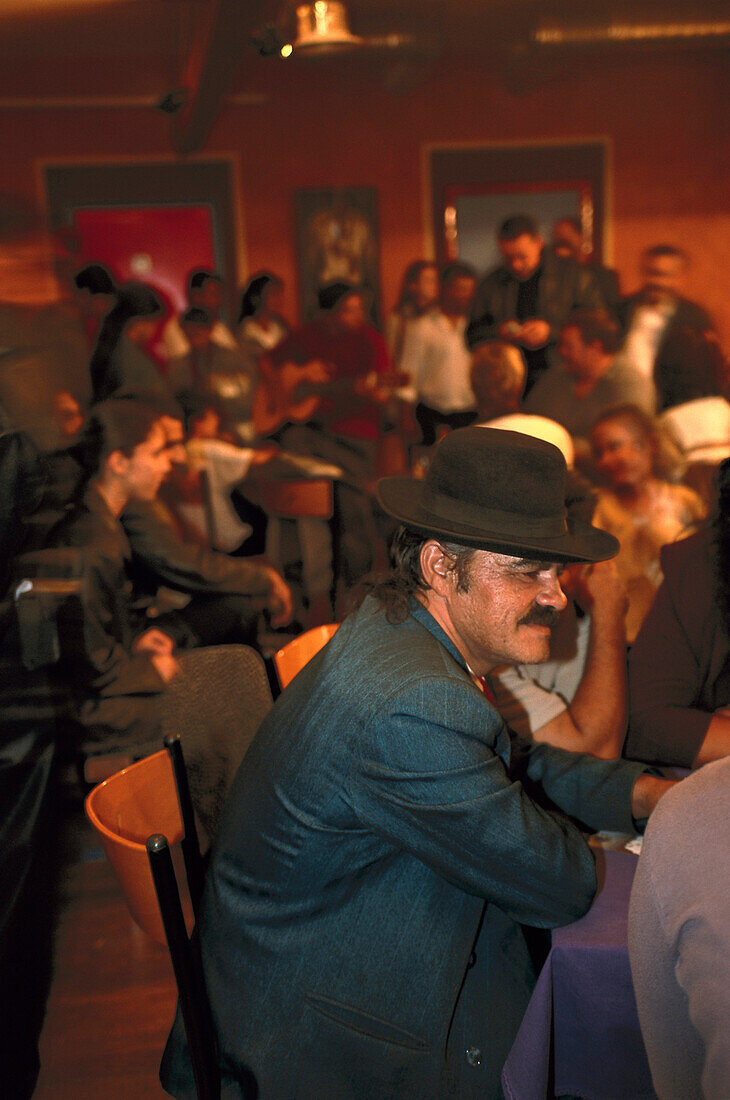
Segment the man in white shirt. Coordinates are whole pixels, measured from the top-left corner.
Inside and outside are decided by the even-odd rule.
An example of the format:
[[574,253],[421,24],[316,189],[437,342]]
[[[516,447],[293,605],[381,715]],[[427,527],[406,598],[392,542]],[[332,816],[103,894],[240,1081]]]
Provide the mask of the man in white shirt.
[[680,295],[688,266],[688,256],[673,245],[659,244],[645,250],[641,260],[642,286],[638,292],[623,301],[618,314],[626,332],[619,358],[654,382],[657,390],[659,411],[696,398],[715,395],[719,392],[718,359],[712,321],[703,308]]
[[475,274],[467,264],[453,263],[442,272],[442,287],[439,306],[416,320],[409,326],[405,338],[400,367],[411,379],[410,395],[416,402],[415,414],[422,433],[422,443],[428,446],[436,442],[438,427],[456,428],[470,425],[477,417],[475,400],[470,383],[471,356],[464,342],[467,320],[476,284]]

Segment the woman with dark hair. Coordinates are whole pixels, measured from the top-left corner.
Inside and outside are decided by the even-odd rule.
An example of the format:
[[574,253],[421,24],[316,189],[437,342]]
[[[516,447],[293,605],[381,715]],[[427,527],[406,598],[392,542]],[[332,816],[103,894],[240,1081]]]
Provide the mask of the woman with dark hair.
[[717,505],[712,520],[694,535],[662,550],[661,565],[665,577],[630,654],[629,673],[630,721],[624,755],[659,764],[695,767],[730,754],[730,459],[726,459],[717,470]]
[[289,327],[279,312],[280,298],[283,287],[283,281],[273,273],[262,271],[251,277],[242,294],[236,333],[237,338],[243,350],[251,352],[257,357],[277,346],[289,332]]
[[692,532],[696,524],[704,518],[706,509],[697,494],[687,486],[669,483],[664,477],[659,439],[653,419],[634,405],[622,405],[606,411],[596,421],[590,434],[596,468],[606,484],[599,492],[594,523],[619,539],[622,548],[615,560],[619,574],[627,588],[629,607],[626,620],[627,642],[632,643],[652,603],[662,578],[660,563],[660,548]]
[[438,267],[435,262],[426,260],[417,260],[408,265],[404,273],[398,302],[386,321],[385,336],[394,366],[398,368],[404,344],[406,331],[409,322],[421,316],[437,304],[440,290]]
[[163,312],[162,302],[155,290],[145,284],[129,282],[120,288],[115,305],[103,322],[90,363],[93,405],[123,390],[150,390],[165,391],[166,387],[154,361],[145,349],[156,334]]

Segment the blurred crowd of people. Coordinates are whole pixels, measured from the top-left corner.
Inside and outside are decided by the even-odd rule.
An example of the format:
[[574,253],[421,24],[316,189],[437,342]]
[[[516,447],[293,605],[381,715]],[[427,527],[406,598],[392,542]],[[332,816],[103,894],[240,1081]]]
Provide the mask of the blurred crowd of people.
[[[481,277],[467,264],[410,263],[383,334],[373,327],[367,288],[339,280],[319,287],[317,315],[298,327],[281,316],[282,280],[270,271],[253,274],[242,292],[235,325],[225,322],[226,288],[218,272],[199,268],[188,275],[186,308],[172,317],[153,285],[118,282],[100,262],[78,270],[67,301],[34,314],[0,308],[0,560],[7,706],[40,722],[31,768],[35,783],[50,736],[41,721],[64,695],[63,714],[84,757],[128,750],[134,757],[159,744],[171,687],[183,677],[181,655],[198,647],[250,643],[344,617],[353,589],[386,559],[395,524],[377,505],[373,487],[379,475],[423,475],[440,440],[454,429],[479,424],[541,437],[561,449],[569,471],[568,518],[585,517],[620,540],[616,562],[566,568],[561,581],[569,600],[547,664],[494,669],[485,686],[511,728],[539,741],[608,758],[622,754],[664,765],[695,766],[730,754],[726,574],[730,431],[727,365],[706,311],[683,295],[690,260],[680,248],[660,243],[643,253],[641,289],[622,298],[619,274],[593,260],[577,220],[561,218],[548,245],[529,216],[514,215],[498,231],[501,265]],[[283,518],[268,507],[265,487],[295,481],[329,483],[332,512]],[[236,724],[225,712],[225,683],[211,685],[210,728]],[[7,744],[23,794],[27,725]],[[50,582],[39,600],[25,599],[38,579]],[[5,848],[21,850],[26,840],[10,837]]]

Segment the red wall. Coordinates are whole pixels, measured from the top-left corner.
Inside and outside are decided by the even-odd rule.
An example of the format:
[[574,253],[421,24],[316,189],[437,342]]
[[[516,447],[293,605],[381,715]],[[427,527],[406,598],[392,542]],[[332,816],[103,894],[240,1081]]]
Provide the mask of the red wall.
[[[298,186],[375,186],[379,195],[381,278],[384,308],[392,306],[404,265],[429,249],[427,145],[609,138],[609,255],[621,273],[626,291],[635,287],[639,253],[649,243],[666,240],[686,247],[694,258],[686,291],[715,315],[726,349],[730,348],[730,303],[723,287],[730,260],[730,218],[726,196],[728,175],[723,52],[675,54],[624,53],[572,60],[541,74],[528,70],[519,91],[507,91],[500,80],[470,64],[443,62],[411,90],[391,93],[383,89],[384,68],[374,62],[257,63],[242,76],[241,89],[265,94],[262,105],[224,107],[201,155],[235,154],[238,159],[242,268],[239,275],[266,265],[287,279],[286,307],[292,317],[297,310],[293,193]],[[48,160],[141,159],[171,155],[167,118],[152,109],[0,112],[4,139],[0,170],[0,192],[26,198],[42,209],[41,163]],[[5,293],[0,265],[0,298]]]

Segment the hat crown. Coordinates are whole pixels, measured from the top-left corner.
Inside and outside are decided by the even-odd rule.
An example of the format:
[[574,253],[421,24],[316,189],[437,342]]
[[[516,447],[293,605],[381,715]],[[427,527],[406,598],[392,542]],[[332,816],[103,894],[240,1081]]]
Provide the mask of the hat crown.
[[566,465],[560,450],[548,442],[506,430],[472,427],[448,434],[437,448],[427,474],[424,489],[424,505],[449,499],[471,510],[475,508],[494,513],[504,513],[506,520],[523,516],[531,519],[565,517],[565,491]]

